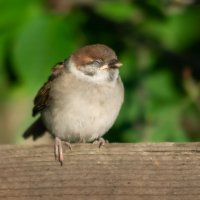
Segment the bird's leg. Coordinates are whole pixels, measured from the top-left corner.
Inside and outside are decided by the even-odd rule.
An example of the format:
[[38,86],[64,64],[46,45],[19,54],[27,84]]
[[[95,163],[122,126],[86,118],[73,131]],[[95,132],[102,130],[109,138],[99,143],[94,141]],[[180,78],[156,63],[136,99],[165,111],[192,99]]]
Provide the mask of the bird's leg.
[[62,166],[63,163],[63,153],[62,146],[62,142],[60,138],[56,137],[55,140],[54,151],[55,155],[55,159],[59,161]]
[[[63,156],[62,141],[60,138],[56,137],[55,140],[54,152],[55,154],[55,159],[59,161],[62,166],[64,158]],[[71,144],[68,142],[64,141],[64,144],[69,147],[70,151],[71,149]]]
[[99,148],[100,148],[106,144],[109,143],[107,139],[106,141],[105,139],[101,137],[97,139],[92,143],[94,144],[98,144]]
[[100,139],[99,137],[99,148],[100,148],[106,144],[109,143],[107,139],[106,141],[105,139],[101,137]]

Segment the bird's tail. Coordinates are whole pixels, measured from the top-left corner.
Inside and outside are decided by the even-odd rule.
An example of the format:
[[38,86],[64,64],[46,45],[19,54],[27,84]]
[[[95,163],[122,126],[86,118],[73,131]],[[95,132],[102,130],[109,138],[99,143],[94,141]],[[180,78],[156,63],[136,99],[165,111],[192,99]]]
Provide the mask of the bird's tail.
[[46,130],[46,129],[42,121],[41,117],[40,117],[23,133],[23,138],[27,139],[28,138],[32,136],[34,141],[35,139],[36,141],[36,139],[43,136]]

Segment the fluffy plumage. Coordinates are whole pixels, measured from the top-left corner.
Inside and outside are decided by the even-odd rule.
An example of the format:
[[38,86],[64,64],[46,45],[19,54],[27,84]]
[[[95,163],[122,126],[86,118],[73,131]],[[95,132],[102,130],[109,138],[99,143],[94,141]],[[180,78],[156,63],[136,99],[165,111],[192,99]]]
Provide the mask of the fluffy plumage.
[[[75,52],[66,60],[55,65],[48,80],[41,88],[38,92],[34,100],[33,115],[34,116],[40,113],[40,117],[24,134],[25,138],[33,135],[36,140],[37,136],[37,130],[39,135],[46,131],[46,130],[56,137],[67,142],[90,142],[100,138],[110,129],[118,115],[120,109],[123,102],[124,94],[124,90],[122,82],[120,78],[118,68],[121,66],[114,51],[105,45],[97,44],[95,45],[89,45],[79,49]],[[59,158],[60,162],[63,158]],[[31,134],[32,131],[36,131],[35,132]]]

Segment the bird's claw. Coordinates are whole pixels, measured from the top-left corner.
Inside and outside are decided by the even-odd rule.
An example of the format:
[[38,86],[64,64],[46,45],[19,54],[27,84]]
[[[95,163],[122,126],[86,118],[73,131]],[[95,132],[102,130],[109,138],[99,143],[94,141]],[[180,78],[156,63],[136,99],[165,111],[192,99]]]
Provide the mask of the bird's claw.
[[[55,159],[60,162],[61,166],[63,165],[63,161],[64,159],[63,155],[62,140],[60,138],[56,137],[55,140],[54,151],[55,155]],[[72,145],[68,142],[64,141],[65,145],[66,144],[70,150],[72,149],[71,146]]]
[[96,139],[93,143],[94,144],[98,144],[99,148],[100,148],[106,144],[109,143],[107,139],[106,141],[105,139],[101,137],[101,138]]

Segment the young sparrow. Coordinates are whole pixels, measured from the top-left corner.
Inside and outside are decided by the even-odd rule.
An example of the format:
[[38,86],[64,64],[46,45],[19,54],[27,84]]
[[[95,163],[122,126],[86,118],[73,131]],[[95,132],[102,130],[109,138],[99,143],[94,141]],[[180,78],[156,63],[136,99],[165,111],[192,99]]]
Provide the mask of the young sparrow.
[[101,137],[111,128],[118,115],[120,109],[124,98],[124,91],[123,84],[119,75],[119,68],[122,64],[119,62],[115,53],[112,49],[105,45],[101,44],[96,44],[83,47],[74,52],[69,58],[53,67],[52,73],[47,81],[38,92],[34,100],[33,117],[40,113],[40,116],[23,135],[26,138],[32,135],[34,139],[42,135],[46,130],[55,137],[55,158],[62,164],[63,160],[62,145],[63,140],[70,148],[70,143],[81,142],[88,142],[99,141],[100,146],[105,142]]

